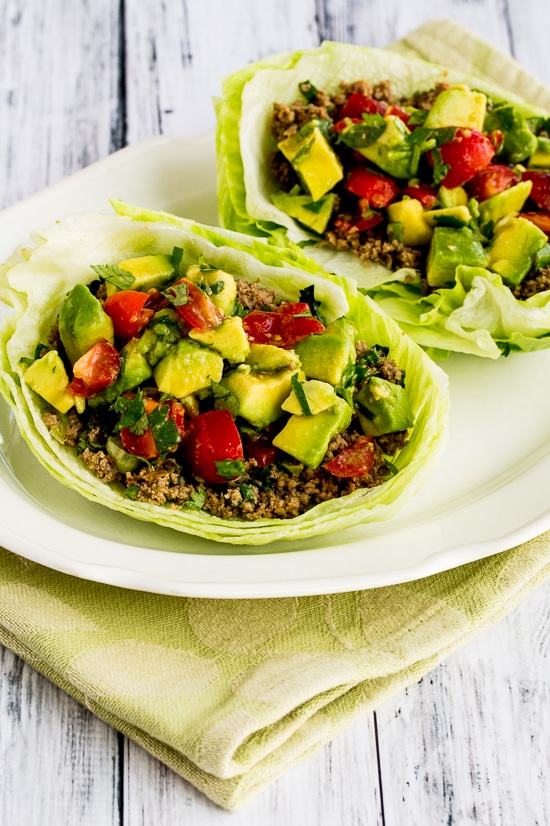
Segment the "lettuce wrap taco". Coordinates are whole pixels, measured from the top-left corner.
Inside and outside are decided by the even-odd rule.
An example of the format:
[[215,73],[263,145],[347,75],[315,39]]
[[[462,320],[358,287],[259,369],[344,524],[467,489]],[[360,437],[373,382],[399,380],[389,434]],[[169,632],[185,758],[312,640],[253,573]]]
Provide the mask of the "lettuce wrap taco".
[[297,249],[285,250],[256,239],[116,202],[116,215],[91,214],[70,217],[34,236],[34,245],[17,251],[0,270],[1,296],[12,308],[0,326],[0,387],[31,450],[56,479],[90,499],[131,516],[221,542],[258,545],[276,540],[313,536],[390,516],[422,482],[445,442],[448,408],[446,376],[370,299],[358,293],[355,283],[326,273]]
[[351,277],[421,345],[439,356],[453,350],[493,358],[513,350],[534,350],[550,346],[550,115],[495,85],[425,61],[408,59],[392,52],[329,42],[314,50],[281,55],[239,71],[226,81],[217,107],[218,122],[217,141],[219,205],[221,224],[254,235],[271,235],[282,243],[295,242],[326,269]]

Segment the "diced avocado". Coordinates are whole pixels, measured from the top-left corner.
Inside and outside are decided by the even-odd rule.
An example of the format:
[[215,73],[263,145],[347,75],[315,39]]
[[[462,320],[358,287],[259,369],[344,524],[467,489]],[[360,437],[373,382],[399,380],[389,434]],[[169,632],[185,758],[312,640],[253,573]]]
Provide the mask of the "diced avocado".
[[138,349],[139,343],[139,339],[132,339],[121,349],[121,372],[115,383],[120,382],[119,395],[138,386],[152,376],[152,369],[144,355]]
[[334,187],[343,177],[343,171],[341,163],[317,125],[315,121],[311,121],[296,133],[278,144],[278,148],[292,165],[299,177],[301,182],[314,201],[317,201]]
[[171,346],[179,341],[182,337],[178,322],[178,316],[175,310],[166,308],[157,312],[148,326],[138,340],[137,349],[144,355],[151,366],[155,366],[168,352]]
[[544,232],[528,220],[520,217],[511,217],[507,220],[502,222],[497,229],[494,240],[489,252],[489,259],[488,268],[493,271],[499,273],[506,284],[512,287],[518,286],[532,268],[537,253],[544,248],[548,240]]
[[79,283],[68,293],[61,307],[59,317],[59,334],[69,360],[73,364],[102,338],[114,344],[114,329],[112,320],[105,312],[100,302],[84,284]]
[[352,409],[343,399],[336,397],[334,405],[328,409],[313,416],[292,415],[284,427],[273,440],[273,445],[289,454],[299,461],[314,469],[319,466],[327,450],[331,439],[338,433],[346,429],[350,425],[352,414]]
[[521,163],[532,155],[537,149],[538,142],[536,137],[530,130],[522,113],[512,105],[508,103],[502,103],[495,106],[488,112],[485,121],[483,131],[489,133],[496,129],[504,132],[504,140],[497,153],[507,161],[513,163]]
[[483,93],[473,91],[462,85],[456,85],[438,94],[431,108],[425,121],[424,126],[431,129],[456,126],[482,132],[485,116],[487,99]]
[[508,215],[520,212],[532,189],[532,181],[525,180],[487,199],[479,204],[480,217],[482,226],[492,221],[493,225]]
[[411,132],[399,117],[393,115],[389,115],[384,118],[386,125],[384,132],[371,144],[365,147],[356,147],[357,151],[384,171],[396,178],[408,179],[416,174],[418,168],[412,168],[413,162],[413,148],[406,138]]
[[[238,414],[255,427],[263,427],[277,420],[282,414],[282,404],[289,395],[292,388],[292,376],[298,371],[289,369],[270,373],[252,372],[249,365],[242,365],[234,371],[224,376],[220,383],[224,387],[231,392],[238,402]],[[230,406],[230,402],[220,397],[216,402],[216,406],[222,408]]]
[[550,245],[548,242],[542,249],[538,251],[536,255],[534,265],[536,271],[544,267],[550,266]]
[[283,369],[295,369],[300,366],[300,360],[295,351],[282,349],[273,345],[253,343],[250,346],[250,352],[245,360],[247,364],[251,366],[252,371],[271,372]]
[[416,199],[410,198],[390,204],[387,209],[389,221],[401,223],[403,235],[403,242],[406,246],[417,247],[424,246],[428,244],[432,236],[433,230],[426,221],[424,217],[424,210],[420,201]]
[[440,226],[450,226],[454,227],[467,226],[472,218],[471,214],[467,206],[462,205],[424,211],[424,220],[431,226],[435,227]]
[[469,198],[465,189],[461,186],[453,188],[448,188],[441,185],[438,192],[438,198],[439,202],[443,208],[462,206],[467,206]]
[[202,347],[190,341],[182,338],[154,368],[153,373],[159,392],[182,398],[203,389],[210,387],[211,380],[219,383],[223,372],[223,359],[217,352]]
[[27,384],[39,395],[61,413],[66,413],[74,404],[74,396],[67,391],[69,380],[62,360],[57,350],[50,350],[46,355],[36,360],[25,370],[24,377]]
[[233,275],[222,270],[216,269],[211,270],[205,269],[201,269],[200,265],[189,265],[185,275],[188,279],[202,288],[216,307],[221,310],[226,315],[231,315],[235,312],[236,292],[236,283]]
[[429,285],[435,287],[445,286],[454,282],[456,267],[461,264],[483,267],[487,265],[487,256],[480,242],[469,228],[465,227],[459,229],[448,227],[435,227],[427,260],[427,280]]
[[356,394],[355,401],[360,411],[359,416],[362,429],[366,435],[375,436],[406,430],[414,425],[414,416],[406,389],[400,385],[392,383],[378,377],[372,377],[366,385]]
[[138,468],[142,460],[135,455],[129,453],[123,449],[122,444],[119,437],[109,436],[106,441],[106,451],[113,460],[119,472],[124,474],[128,472],[132,472]]
[[352,323],[345,317],[341,317],[328,325],[323,333],[310,336],[295,345],[295,350],[301,362],[302,368],[307,378],[325,381],[333,385],[340,384],[344,370],[356,361],[355,340],[355,329]]
[[531,168],[550,169],[550,138],[538,137],[537,142],[537,147],[533,154],[529,158],[527,166]]
[[[301,383],[311,415],[315,415],[333,406],[337,397],[333,386],[326,382],[315,380],[309,380]],[[285,401],[282,406],[283,410],[295,415],[304,415],[304,411],[299,401],[293,388],[291,394]]]
[[[171,256],[159,254],[157,255],[147,255],[125,260],[119,262],[118,266],[123,269],[131,273],[135,279],[131,287],[132,290],[146,291],[153,288],[159,288],[167,283],[174,275],[174,267]],[[106,290],[108,295],[118,291],[118,288],[110,282],[106,282]]]
[[232,364],[244,362],[250,352],[250,345],[243,327],[242,319],[237,316],[230,316],[223,320],[221,324],[214,328],[203,332],[193,329],[189,333],[189,337],[203,345],[211,347]]
[[307,195],[298,195],[282,192],[272,193],[271,198],[275,206],[313,231],[319,234],[324,233],[332,214],[336,197],[332,192],[315,201]]

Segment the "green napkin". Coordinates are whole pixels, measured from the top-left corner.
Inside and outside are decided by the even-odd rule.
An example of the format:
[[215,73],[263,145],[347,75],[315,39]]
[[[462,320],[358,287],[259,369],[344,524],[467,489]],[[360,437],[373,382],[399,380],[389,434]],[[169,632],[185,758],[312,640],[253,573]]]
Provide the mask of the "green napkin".
[[[170,597],[127,590],[81,580],[48,569],[0,549],[0,641],[107,722],[138,743],[225,808],[234,808],[332,737],[357,716],[371,710],[435,666],[448,653],[502,617],[550,574],[550,532],[518,548],[460,568],[410,583],[355,593],[299,598],[219,601]],[[451,22],[438,22],[422,27],[393,48],[493,77],[500,83],[550,108],[550,92],[511,61]]]

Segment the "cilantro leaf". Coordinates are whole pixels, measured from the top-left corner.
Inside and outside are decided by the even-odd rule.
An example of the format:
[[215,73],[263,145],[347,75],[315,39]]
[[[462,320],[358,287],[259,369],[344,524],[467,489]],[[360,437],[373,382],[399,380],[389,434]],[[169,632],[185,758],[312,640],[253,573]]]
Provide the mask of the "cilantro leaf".
[[374,114],[363,114],[363,119],[361,123],[354,124],[348,129],[339,133],[339,140],[351,148],[359,149],[370,146],[373,143],[381,136],[386,129],[387,125],[385,120],[379,113]]
[[168,417],[169,407],[165,404],[160,404],[148,415],[149,425],[153,433],[154,439],[161,457],[165,455],[171,449],[176,447],[180,440],[179,432],[174,420]]
[[198,264],[201,272],[203,273],[216,272],[219,268],[212,266],[204,262],[204,257],[200,254]]
[[100,281],[110,283],[122,290],[127,290],[131,288],[135,281],[134,275],[127,270],[115,265],[91,265],[92,270],[99,276]]
[[184,252],[182,248],[174,246],[171,257],[173,267],[176,275],[179,275],[180,267]]
[[435,185],[439,185],[445,177],[447,173],[450,169],[450,165],[443,162],[439,147],[432,150],[432,157],[434,162],[433,171],[433,182]]
[[239,487],[243,500],[244,501],[248,501],[255,502],[256,497],[255,496],[255,490],[253,486],[242,483]]
[[292,388],[303,414],[307,416],[311,416],[312,412],[304,389],[296,374],[293,374],[291,380]]
[[243,475],[246,471],[246,466],[243,459],[238,459],[234,460],[227,460],[215,461],[215,464],[217,472],[222,478],[233,479]]
[[133,399],[123,396],[119,396],[115,401],[111,408],[116,412],[121,414],[121,418],[113,430],[117,432],[126,427],[133,433],[137,435],[143,435],[148,429],[149,425],[145,409],[142,392],[138,390]]
[[188,286],[186,282],[175,283],[165,290],[161,291],[162,295],[170,301],[173,306],[177,307],[186,305],[190,300]]
[[205,489],[201,485],[196,490],[191,491],[190,499],[185,502],[185,506],[193,510],[202,510],[206,502],[206,493]]
[[301,93],[304,97],[308,103],[312,103],[316,99],[318,95],[318,90],[311,81],[307,80],[298,84],[299,89]]
[[235,394],[225,387],[211,379],[210,383],[210,387],[214,400],[214,404],[217,409],[221,408],[226,409],[235,417],[239,414],[239,402]]
[[299,298],[300,302],[308,304],[312,317],[323,323],[319,310],[322,303],[315,298],[315,289],[313,284],[299,291]]

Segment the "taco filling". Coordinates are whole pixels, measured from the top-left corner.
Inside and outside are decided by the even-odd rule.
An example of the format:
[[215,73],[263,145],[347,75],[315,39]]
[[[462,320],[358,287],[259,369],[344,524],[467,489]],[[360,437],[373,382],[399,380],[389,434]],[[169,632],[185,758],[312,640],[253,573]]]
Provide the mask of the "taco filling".
[[172,255],[153,254],[91,267],[99,277],[88,284],[76,284],[64,299],[47,345],[37,343],[36,358],[22,360],[24,381],[47,402],[42,415],[46,427],[61,444],[74,448],[85,466],[104,483],[122,485],[125,496],[134,501],[203,511],[224,518],[294,518],[319,503],[384,483],[396,470],[391,460],[404,445],[415,422],[402,369],[389,357],[388,348],[360,340],[352,322],[342,315],[328,325],[320,313],[313,285],[302,290],[297,302],[284,301],[276,291],[213,267],[201,257],[180,275],[181,249],[175,248]]
[[278,149],[266,159],[280,188],[271,195],[274,205],[319,237],[318,244],[352,252],[365,264],[379,263],[393,271],[410,268],[404,282],[418,284],[423,295],[454,285],[457,280],[495,272],[518,300],[524,300],[550,288],[550,118],[526,117],[511,102],[497,101],[463,84],[437,83],[433,89],[397,99],[388,80],[373,85],[360,80],[341,83],[336,94],[328,94],[307,80],[299,84],[300,98],[292,104],[274,102],[270,128]]

